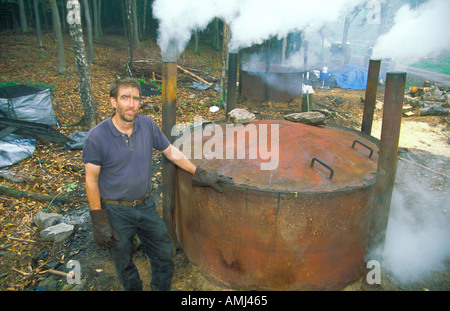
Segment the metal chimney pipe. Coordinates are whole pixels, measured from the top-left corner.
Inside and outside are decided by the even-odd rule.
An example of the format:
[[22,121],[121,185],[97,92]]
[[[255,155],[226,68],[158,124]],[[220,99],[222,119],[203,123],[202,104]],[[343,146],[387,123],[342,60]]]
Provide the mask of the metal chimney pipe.
[[229,53],[228,68],[228,75],[227,94],[227,98],[226,117],[228,120],[228,113],[232,111],[236,106],[237,80],[238,58],[238,54],[236,53]]
[[378,80],[380,69],[381,60],[373,60],[371,59],[369,63],[368,76],[366,91],[364,101],[363,119],[362,120],[361,132],[365,133],[369,135],[371,134],[376,99],[378,84]]
[[[173,127],[176,123],[176,108],[177,86],[177,62],[163,62],[162,75],[163,82],[162,83],[162,131],[172,144],[174,140],[171,133]],[[175,165],[164,157],[163,161],[162,172],[163,212],[163,219],[165,222],[172,237],[175,238],[175,231],[173,218],[175,197]]]
[[396,173],[397,159],[402,114],[406,77],[406,73],[402,72],[388,73],[387,74],[381,134],[378,163],[373,202],[371,219],[371,223],[368,248],[372,255],[382,257],[382,252],[374,252],[384,245],[388,223],[391,202]]

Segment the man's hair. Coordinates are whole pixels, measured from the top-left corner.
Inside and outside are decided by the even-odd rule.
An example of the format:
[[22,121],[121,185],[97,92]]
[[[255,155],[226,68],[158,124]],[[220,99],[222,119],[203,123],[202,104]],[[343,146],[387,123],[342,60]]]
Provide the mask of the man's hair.
[[117,101],[117,98],[120,87],[133,87],[138,89],[139,91],[139,96],[141,93],[140,83],[137,79],[129,77],[124,77],[126,78],[116,80],[111,84],[110,89],[110,97],[114,97]]

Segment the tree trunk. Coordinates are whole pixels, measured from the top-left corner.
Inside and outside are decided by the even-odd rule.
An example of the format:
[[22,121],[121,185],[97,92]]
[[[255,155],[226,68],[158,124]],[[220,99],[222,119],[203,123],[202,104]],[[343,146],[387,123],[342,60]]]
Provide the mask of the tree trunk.
[[342,52],[343,50],[342,56],[342,60],[344,65],[347,64],[347,55],[348,51],[347,46],[348,33],[350,25],[350,14],[347,14],[345,18],[344,28],[343,32],[342,43]]
[[[49,23],[48,18],[46,13],[45,15],[45,11],[44,6],[43,9],[43,15],[42,13],[45,29],[47,32],[49,28]],[[43,4],[41,5],[43,6]]]
[[194,49],[194,53],[195,55],[199,55],[199,31],[197,28],[194,32],[195,45]]
[[102,26],[102,22],[100,21],[102,21],[101,17],[102,9],[101,11],[102,4],[102,0],[98,0],[98,21],[99,33],[100,37],[103,37]]
[[281,64],[284,65],[286,60],[287,41],[287,36],[285,36],[285,38],[284,36],[282,40],[281,57]]
[[135,43],[133,42],[135,37],[134,34],[133,18],[132,7],[133,7],[132,2],[134,0],[126,0],[126,4],[125,8],[126,12],[126,19],[128,27],[127,28],[127,32],[129,40],[128,60],[126,65],[129,76],[132,76],[131,68],[132,68],[134,49]]
[[136,0],[131,0],[132,6],[132,19],[133,35],[133,39],[134,49],[139,49],[140,45],[139,36],[139,31],[137,15],[137,7]]
[[144,0],[143,11],[142,29],[141,30],[141,40],[145,40],[146,36],[146,20],[147,0]]
[[33,10],[31,8],[33,7],[32,2],[31,0],[27,0],[28,3],[27,3],[29,10],[25,9],[25,14],[26,12],[27,19],[31,24],[32,27],[34,27],[36,26],[32,23],[34,22],[33,17]]
[[228,27],[226,22],[224,20],[223,25],[223,36],[222,57],[222,67],[220,80],[219,84],[219,88],[220,100],[222,103],[226,102],[225,84],[226,76],[228,65]]
[[23,33],[28,33],[28,28],[26,16],[25,11],[24,2],[23,0],[19,0],[18,2],[19,6],[19,12],[21,27],[23,31]]
[[98,40],[100,35],[99,28],[99,23],[98,6],[98,0],[93,0],[93,14],[94,32],[94,36],[95,40]]
[[[65,33],[66,33],[67,29],[67,25],[65,18],[67,15],[65,6],[64,4],[66,3],[62,3],[61,5],[62,15],[61,21],[62,27],[62,32]],[[53,0],[55,1],[57,0]]]
[[56,1],[55,0],[51,0],[51,4],[52,16],[54,27],[53,27],[55,34],[57,42],[57,47],[59,63],[58,71],[62,74],[66,74],[66,66],[65,55],[63,39],[61,27],[61,25],[59,13]]
[[220,37],[219,22],[219,18],[214,18],[214,23],[213,46],[216,51],[219,51],[220,49]]
[[38,4],[38,0],[33,0],[34,12],[35,16],[36,32],[37,34],[38,48],[41,49],[43,48],[42,43],[42,33],[41,29],[39,13]]
[[124,34],[127,38],[129,36],[128,33],[128,23],[127,14],[128,0],[124,1],[126,2],[121,2],[122,10],[124,13],[123,15],[122,13],[122,17],[123,23]]
[[89,128],[95,126],[99,118],[96,104],[94,100],[91,88],[90,72],[85,50],[85,46],[83,38],[83,34],[80,13],[80,5],[78,0],[67,0],[67,7],[69,11],[69,14],[73,13],[75,17],[69,24],[69,29],[72,41],[79,79],[79,86],[80,102],[81,100],[84,116],[81,122]]
[[356,17],[363,9],[363,6],[355,6],[352,11],[347,14],[346,15],[345,19],[343,35],[342,40],[343,58],[344,64],[348,64],[350,62],[351,56],[349,46],[347,46],[348,36],[349,29],[352,22]]
[[89,7],[89,3],[88,0],[83,0],[84,11],[85,13],[85,18],[87,27],[88,37],[88,49],[89,63],[92,64],[95,62],[94,54],[93,39],[93,32],[91,18]]

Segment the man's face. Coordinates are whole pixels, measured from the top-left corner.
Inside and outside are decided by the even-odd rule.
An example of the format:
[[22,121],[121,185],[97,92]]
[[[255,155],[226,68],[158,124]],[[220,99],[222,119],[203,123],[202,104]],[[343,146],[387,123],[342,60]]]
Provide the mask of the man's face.
[[134,121],[139,109],[140,100],[139,93],[139,89],[132,87],[120,87],[118,93],[117,100],[112,97],[111,102],[112,106],[116,109],[116,113],[122,121],[130,122]]

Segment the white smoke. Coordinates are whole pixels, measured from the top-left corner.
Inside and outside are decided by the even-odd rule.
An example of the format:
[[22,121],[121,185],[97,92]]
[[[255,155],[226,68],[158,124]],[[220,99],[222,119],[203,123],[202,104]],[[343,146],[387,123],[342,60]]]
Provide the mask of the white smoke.
[[326,23],[331,23],[338,20],[353,7],[359,4],[364,0],[318,0],[314,1],[304,0],[212,0],[155,0],[153,4],[153,15],[159,20],[158,41],[164,59],[172,58],[172,62],[182,52],[189,41],[194,30],[202,30],[216,17],[223,19],[230,27],[232,36],[229,45],[230,52],[236,52],[242,48],[261,43],[273,36],[278,36],[280,39],[293,31],[300,31],[308,28],[308,31],[314,32],[320,28]]
[[403,6],[397,11],[394,22],[394,26],[385,34],[379,37],[373,49],[373,58],[393,58],[398,61],[410,61],[425,57],[435,57],[444,51],[450,51],[450,35],[447,33],[450,28],[450,20],[449,16],[450,8],[450,0],[431,0],[422,4],[415,9],[411,9],[408,5]]
[[220,1],[214,0],[191,0],[187,1],[183,0],[156,0],[153,4],[153,15],[159,20],[158,35],[158,43],[161,49],[163,60],[174,61],[178,55],[182,52],[189,41],[194,30],[202,30],[212,21],[214,17],[227,17],[231,16],[237,12],[236,6],[239,1],[235,0]]
[[[437,195],[435,191],[431,191],[431,182],[408,173],[408,170],[397,172],[396,183],[392,198],[389,221],[383,253],[382,267],[393,275],[399,281],[405,285],[419,281],[428,276],[433,272],[445,271],[445,261],[450,258],[450,211],[448,211],[448,204],[450,197],[448,189]],[[397,187],[399,182],[404,190]]]
[[248,0],[240,2],[239,12],[234,19],[228,21],[230,25],[232,36],[229,47],[232,51],[255,44],[259,44],[273,36],[280,38],[286,36],[289,32],[305,30],[312,32],[318,31],[324,24],[336,21],[340,18],[353,7],[361,3],[359,0],[346,0],[340,1],[320,0],[316,1],[300,0]]

